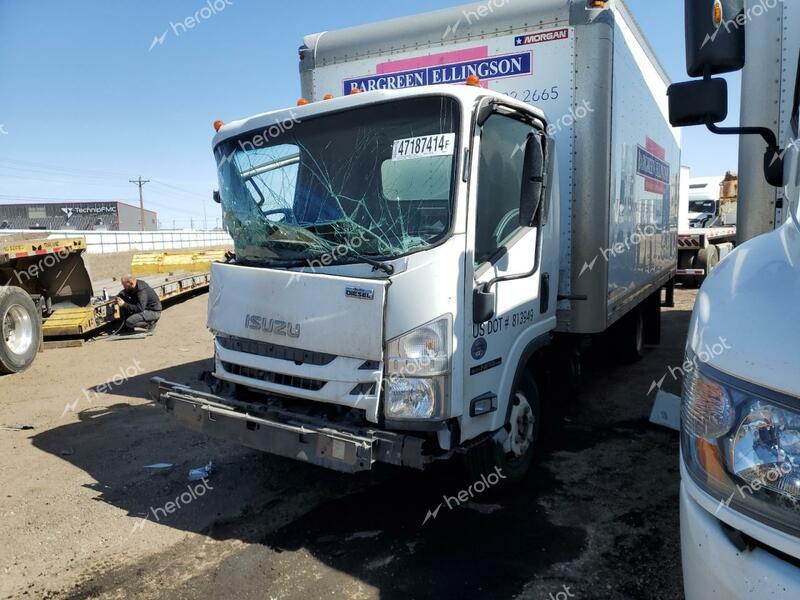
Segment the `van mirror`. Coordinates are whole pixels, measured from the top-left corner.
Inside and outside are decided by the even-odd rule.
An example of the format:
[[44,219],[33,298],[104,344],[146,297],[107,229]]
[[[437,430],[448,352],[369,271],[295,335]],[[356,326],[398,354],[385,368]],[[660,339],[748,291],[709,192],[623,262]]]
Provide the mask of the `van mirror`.
[[545,159],[541,136],[534,134],[530,134],[526,143],[524,159],[522,184],[520,200],[519,223],[521,227],[535,227],[544,189],[544,165]]
[[213,193],[213,201],[218,204],[221,204],[221,196],[219,190],[214,190]]
[[745,63],[745,30],[746,14],[743,0],[685,0],[686,46],[687,72],[690,77],[703,77],[742,70]]
[[725,120],[728,114],[728,90],[726,80],[720,78],[716,79],[707,79],[674,84],[670,86],[667,93],[669,98],[669,117],[672,127],[683,127],[713,123],[718,123]]

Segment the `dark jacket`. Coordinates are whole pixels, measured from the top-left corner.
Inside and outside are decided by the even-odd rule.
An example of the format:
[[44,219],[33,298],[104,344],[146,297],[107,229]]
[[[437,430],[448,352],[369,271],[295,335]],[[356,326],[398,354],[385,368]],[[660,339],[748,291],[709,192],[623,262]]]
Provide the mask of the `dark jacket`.
[[162,305],[156,293],[145,281],[137,280],[136,288],[130,291],[123,289],[118,295],[125,303],[131,313],[138,313],[147,310],[157,312],[162,312]]

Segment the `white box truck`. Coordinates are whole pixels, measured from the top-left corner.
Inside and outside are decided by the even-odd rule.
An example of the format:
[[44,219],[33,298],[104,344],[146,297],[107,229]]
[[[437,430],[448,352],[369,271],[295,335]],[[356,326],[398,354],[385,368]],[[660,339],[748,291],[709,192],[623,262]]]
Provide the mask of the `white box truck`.
[[[708,276],[698,296],[689,331],[682,393],[680,518],[684,586],[687,600],[772,599],[795,600],[800,597],[800,380],[797,363],[800,352],[800,64],[800,3],[793,1],[687,0],[687,43],[689,74],[703,79],[677,85],[670,90],[671,120],[678,126],[703,124],[718,133],[741,135],[737,226],[741,244]],[[743,69],[740,128],[719,129],[715,124],[724,120],[728,99],[725,81],[712,75]]]
[[207,324],[215,335],[215,367],[210,394],[156,378],[151,396],[188,427],[273,453],[347,472],[369,470],[376,461],[418,468],[460,454],[474,471],[501,467],[509,479],[521,478],[529,466],[542,432],[545,403],[564,401],[547,393],[555,385],[572,383],[580,372],[575,350],[585,337],[608,333],[625,359],[640,358],[645,340],[658,341],[662,290],[675,277],[680,153],[678,134],[668,125],[666,98],[668,79],[623,2],[520,0],[499,5],[479,4],[307,37],[300,51],[303,94],[298,106],[223,124],[214,139],[225,224],[235,242],[235,259],[213,267]]

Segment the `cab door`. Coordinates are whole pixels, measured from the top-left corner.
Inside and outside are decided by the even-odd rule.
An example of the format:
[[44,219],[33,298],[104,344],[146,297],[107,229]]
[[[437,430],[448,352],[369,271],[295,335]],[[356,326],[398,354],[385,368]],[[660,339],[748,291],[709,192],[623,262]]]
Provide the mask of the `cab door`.
[[[505,111],[491,114],[476,130],[473,148],[473,169],[471,177],[466,260],[465,312],[464,417],[462,425],[462,439],[469,439],[487,431],[495,431],[505,425],[509,397],[519,361],[530,342],[554,329],[558,268],[558,247],[554,227],[552,189],[547,189],[540,206],[535,227],[520,225],[520,206],[525,170],[526,145],[532,136],[542,139],[548,149],[545,167],[545,186],[554,186],[557,179],[553,174],[553,146],[524,114]],[[473,313],[476,289],[499,278],[489,291],[494,294],[494,314],[484,322],[474,322]]]

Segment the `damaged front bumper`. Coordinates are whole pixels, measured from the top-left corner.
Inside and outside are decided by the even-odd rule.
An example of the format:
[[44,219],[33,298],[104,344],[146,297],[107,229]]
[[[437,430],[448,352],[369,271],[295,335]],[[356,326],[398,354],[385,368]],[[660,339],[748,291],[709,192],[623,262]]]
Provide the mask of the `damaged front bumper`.
[[425,453],[423,446],[426,442],[425,438],[380,430],[339,426],[333,427],[323,419],[277,412],[259,405],[197,391],[183,385],[155,378],[151,382],[150,397],[189,429],[269,453],[306,462],[342,472],[352,473],[370,470],[375,462],[379,462],[421,469],[431,462],[445,457]]

